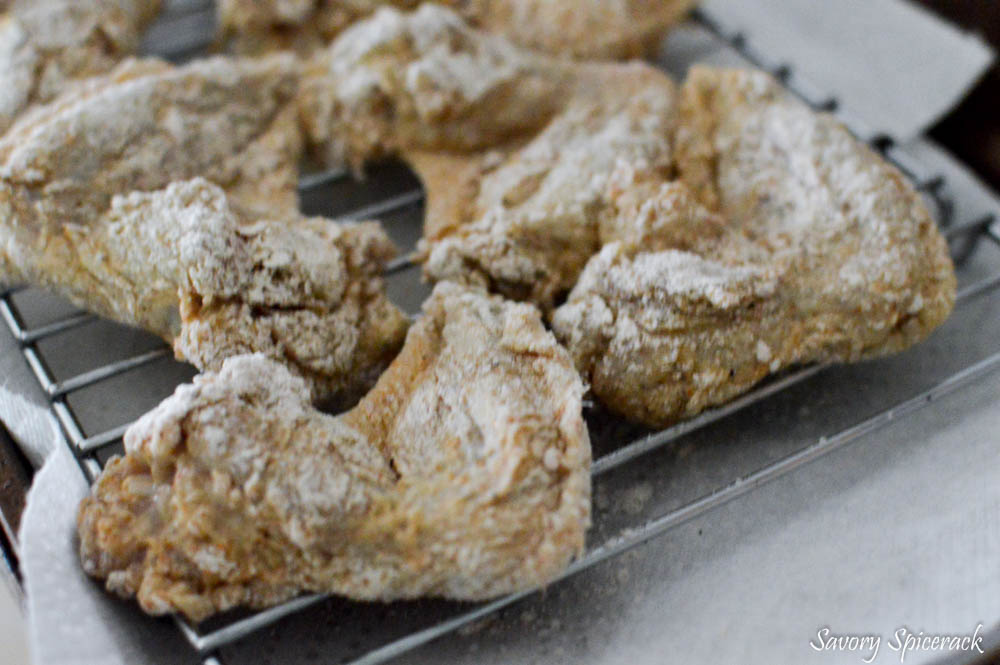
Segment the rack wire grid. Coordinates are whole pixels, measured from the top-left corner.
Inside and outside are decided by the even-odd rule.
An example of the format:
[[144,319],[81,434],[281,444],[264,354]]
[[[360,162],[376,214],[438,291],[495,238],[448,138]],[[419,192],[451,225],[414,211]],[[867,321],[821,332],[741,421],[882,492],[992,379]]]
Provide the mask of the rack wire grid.
[[[170,348],[148,335],[101,320],[35,288],[12,288],[0,294],[0,313],[46,396],[84,473],[93,481],[109,457],[122,451],[121,437],[133,419],[194,375],[193,369],[172,360]],[[563,579],[595,566],[839,448],[999,368],[999,351],[955,371],[929,388],[831,436],[827,436],[680,507],[604,539],[571,564],[563,574]],[[928,199],[951,246],[959,275],[982,242],[1000,250],[1000,225],[994,212],[974,219],[956,220],[946,173],[936,172],[897,148],[890,139],[873,134],[862,122],[843,113],[834,97],[823,94],[783,63],[775,64],[753,51],[742,33],[728,33],[709,15],[700,9],[693,14],[693,24],[736,52],[746,61],[769,72],[813,108],[838,114],[853,132],[895,164]],[[345,171],[328,171],[304,175],[299,183],[303,208],[308,213],[355,219],[379,218],[400,246],[413,248],[419,238],[423,196],[419,183],[403,166],[389,165],[374,169],[365,183],[354,183]],[[595,477],[757,403],[824,371],[828,365],[811,365],[780,374],[725,405],[661,431],[650,432],[627,426],[610,427],[610,432],[630,432],[631,439],[619,438],[594,460],[593,473]],[[349,658],[351,663],[370,665],[386,661],[487,617],[535,592],[528,591],[479,604],[444,603],[425,624]],[[310,594],[261,612],[237,612],[196,627],[178,618],[176,624],[206,665],[222,665],[219,650],[325,598]],[[213,33],[212,5],[202,0],[174,0],[152,32],[172,36],[172,48],[158,50],[158,54],[177,62],[202,53]],[[389,297],[406,290],[411,303],[430,291],[419,283],[419,269],[405,256],[389,267]],[[126,377],[142,372],[155,374],[155,388],[135,399],[141,412],[127,415],[115,407],[121,394],[131,389]],[[994,273],[962,286],[957,306],[1000,287],[1000,260]],[[73,343],[78,332],[87,327],[106,343],[85,352]],[[94,409],[102,415],[83,425],[76,410]],[[115,358],[74,373],[72,368],[95,359]],[[51,368],[53,364],[63,365],[59,379]],[[593,433],[595,441],[608,435],[606,431]]]

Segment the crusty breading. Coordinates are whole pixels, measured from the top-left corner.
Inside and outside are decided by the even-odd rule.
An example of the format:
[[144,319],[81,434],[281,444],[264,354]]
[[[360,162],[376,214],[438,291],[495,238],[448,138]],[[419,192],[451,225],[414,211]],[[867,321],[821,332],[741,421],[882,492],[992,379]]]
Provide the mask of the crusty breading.
[[[106,76],[90,79],[50,102],[25,113],[0,141],[0,228],[4,232],[29,232],[43,224],[82,224],[106,211],[112,195],[159,189],[172,182],[202,176],[224,188],[235,206],[248,214],[275,217],[297,211],[297,166],[302,147],[295,109],[290,105],[299,85],[299,64],[292,56],[280,55],[257,60],[210,58],[177,68],[157,60],[128,60]],[[17,251],[7,242],[6,251]]]
[[335,418],[312,409],[304,383],[259,355],[228,359],[220,372],[202,374],[136,423],[125,435],[126,456],[111,460],[78,512],[83,568],[121,596],[136,596],[143,609],[154,614],[180,612],[195,622],[234,606],[264,607],[306,591],[329,592],[366,600],[387,600],[429,595],[460,599],[480,599],[541,585],[554,578],[582,548],[589,519],[590,447],[581,409],[583,386],[567,354],[544,328],[536,308],[443,283],[437,286],[401,352],[370,394],[354,410]]
[[488,32],[504,35],[518,45],[559,56],[568,56],[581,59],[622,59],[643,57],[655,49],[668,28],[680,21],[695,4],[695,0],[451,0],[451,4],[473,25]]
[[[449,6],[471,25],[488,32],[504,36],[515,44],[554,55],[588,59],[622,59],[642,56],[656,46],[666,29],[678,21],[695,4],[695,0],[437,0],[436,4]],[[354,22],[367,17],[381,7],[412,9],[421,4],[419,0],[219,0],[218,19],[223,41],[240,53],[259,53],[277,49],[294,49],[302,53],[310,53],[322,47]]]
[[0,115],[0,135],[8,129],[20,113],[33,104],[46,103],[76,81],[108,72],[124,57],[137,51],[143,30],[159,11],[161,0],[13,0],[1,8],[4,12],[0,19]]
[[424,6],[409,15],[386,9],[346,31],[305,74],[301,104],[308,134],[328,164],[360,164],[389,155],[400,155],[416,168],[428,193],[425,233],[426,272],[431,278],[478,282],[511,297],[530,300],[547,307],[574,284],[587,259],[600,248],[602,226],[614,226],[615,209],[605,193],[607,179],[617,167],[667,178],[672,166],[670,136],[676,113],[674,86],[666,75],[645,64],[580,64],[558,61],[521,49],[500,38],[470,29],[455,13],[437,6]]
[[383,7],[370,18],[351,27],[327,49],[313,57],[304,71],[300,104],[307,135],[326,163],[331,166],[351,165],[359,169],[365,162],[415,150],[464,152],[491,148],[539,131],[560,108],[564,94],[572,87],[572,68],[554,60],[518,48],[505,39],[471,29],[455,12],[436,5],[425,5],[410,14]]
[[421,0],[217,0],[216,7],[220,39],[225,49],[243,54],[259,54],[279,50],[294,50],[304,56],[322,48],[338,34],[354,22],[367,16],[382,6],[394,6],[405,9],[416,7]]
[[250,352],[261,352],[306,379],[314,397],[342,401],[355,399],[369,389],[403,343],[408,319],[386,299],[381,274],[387,261],[396,251],[377,223],[340,224],[324,219],[245,220],[229,208],[224,191],[202,179],[176,183],[160,191],[115,197],[107,214],[85,226],[67,226],[58,235],[41,238],[47,251],[35,259],[41,284],[107,317],[157,333],[173,345],[177,355],[203,370],[219,369],[226,358]]
[[[281,361],[307,379],[317,399],[356,397],[369,388],[404,340],[405,318],[384,296],[380,273],[395,250],[384,234],[372,225],[338,227],[325,220],[303,220],[297,209],[296,180],[301,141],[293,104],[299,67],[289,55],[255,61],[212,59],[177,69],[156,61],[128,62],[109,76],[89,81],[83,94],[69,94],[24,115],[0,142],[0,283],[29,283],[51,288],[80,306],[125,323],[149,329],[173,344],[177,355],[202,369],[217,369],[225,357],[257,350]],[[198,175],[212,182],[177,184],[154,194],[143,194]]]
[[853,361],[901,350],[923,339],[948,316],[954,303],[956,283],[947,247],[920,198],[900,173],[853,137],[829,115],[817,114],[787,96],[771,78],[760,72],[695,68],[682,88],[676,144],[678,182],[657,184],[624,172],[616,178],[626,224],[588,265],[565,305],[554,312],[553,327],[598,398],[617,413],[659,427],[729,400],[770,374],[793,364],[817,361]]
[[[560,62],[521,50],[504,40],[472,30],[447,9],[426,6],[408,15],[386,9],[343,33],[305,78],[302,108],[310,136],[331,163],[357,164],[389,154],[399,154],[416,168],[426,186],[425,271],[431,278],[470,282],[548,308],[576,283],[587,260],[604,247],[554,323],[597,395],[616,411],[650,424],[664,424],[732,398],[771,372],[793,363],[829,359],[851,360],[903,348],[924,337],[948,315],[954,295],[954,277],[944,243],[919,197],[893,168],[853,139],[836,121],[787,99],[771,79],[759,73],[696,69],[686,84],[680,105],[668,77],[642,64],[601,65]],[[828,296],[807,295],[822,286]]]
[[433,279],[465,280],[481,284],[515,299],[532,301],[547,309],[574,284],[587,261],[607,239],[607,230],[619,227],[618,210],[607,193],[609,177],[620,168],[658,178],[669,176],[671,165],[670,132],[674,117],[675,96],[671,81],[654,69],[638,62],[625,65],[590,65],[576,69],[574,83],[561,108],[540,131],[515,143],[462,155],[425,151],[405,153],[427,188],[427,209],[423,242],[425,273]]

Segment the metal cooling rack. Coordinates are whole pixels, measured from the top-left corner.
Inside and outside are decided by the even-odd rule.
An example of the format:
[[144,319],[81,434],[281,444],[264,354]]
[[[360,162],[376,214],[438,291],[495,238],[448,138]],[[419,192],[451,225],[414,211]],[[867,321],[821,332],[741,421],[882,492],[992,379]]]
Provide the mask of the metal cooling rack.
[[[128,389],[121,377],[150,373],[167,376],[159,385],[161,394],[147,397],[156,403],[192,373],[169,360],[171,353],[167,346],[115,325],[110,345],[128,335],[127,347],[140,347],[140,351],[58,379],[50,366],[55,347],[65,356],[79,330],[100,322],[94,315],[70,309],[33,289],[10,289],[0,294],[0,313],[46,396],[85,474],[93,481],[109,456],[121,450],[121,438],[129,422],[94,428],[80,422],[73,397],[86,392],[106,395],[103,404],[113,414],[116,398],[113,391]],[[671,529],[747,493],[912,412],[1000,367],[1000,351],[956,371],[931,387],[859,423],[805,447],[708,494],[594,545],[561,576],[569,577],[619,555]],[[994,213],[971,219],[955,219],[947,174],[930,167],[895,145],[889,138],[872,133],[860,120],[839,114],[838,102],[801,79],[790,65],[770,62],[752,49],[743,34],[727,34],[711,17],[699,10],[694,16],[696,24],[751,63],[774,74],[786,87],[816,109],[836,113],[853,131],[901,169],[930,202],[951,245],[959,273],[983,242],[1000,250],[1000,226]],[[419,234],[423,194],[414,178],[399,167],[376,169],[364,185],[352,182],[345,171],[331,171],[303,175],[299,187],[305,212],[356,219],[381,218],[398,244],[412,249]],[[827,365],[812,365],[779,375],[729,403],[662,431],[646,432],[596,458],[592,468],[595,477],[757,403],[824,371]],[[221,665],[218,649],[235,643],[326,597],[312,594],[261,612],[225,617],[197,627],[177,618],[176,624],[206,665]],[[425,626],[353,657],[352,663],[370,665],[383,662],[487,617],[535,592],[523,592],[478,605],[451,604]],[[171,45],[152,50],[170,59],[183,60],[202,52],[213,32],[212,6],[203,0],[174,0],[147,40]],[[390,266],[389,290],[404,293],[412,308],[428,291],[418,285],[419,269],[405,256]],[[959,292],[957,309],[976,296],[1000,289],[1000,259],[994,273],[965,285]],[[332,198],[340,202],[340,209],[329,210]],[[45,316],[55,308],[59,316]]]

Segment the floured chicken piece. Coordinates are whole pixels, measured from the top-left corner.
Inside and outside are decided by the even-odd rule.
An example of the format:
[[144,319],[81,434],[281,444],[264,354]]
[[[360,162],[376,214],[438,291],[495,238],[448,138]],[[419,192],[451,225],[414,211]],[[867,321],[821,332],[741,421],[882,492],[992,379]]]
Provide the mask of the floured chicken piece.
[[450,0],[453,4],[472,25],[489,32],[503,35],[518,45],[559,56],[568,56],[581,59],[618,59],[639,58],[655,51],[668,28],[679,22],[696,4],[696,0]]
[[355,410],[333,418],[311,408],[305,384],[259,354],[228,359],[220,372],[202,374],[132,426],[125,435],[126,456],[111,461],[79,509],[80,554],[87,573],[106,580],[108,589],[126,597],[136,596],[145,611],[155,614],[178,612],[195,621],[236,606],[265,607],[304,592],[329,592],[369,601],[430,596],[475,600],[542,585],[553,579],[582,548],[589,519],[590,446],[581,411],[582,384],[565,351],[544,328],[537,309],[445,283],[438,285],[396,360]]
[[277,50],[294,50],[304,56],[322,48],[352,23],[369,15],[381,6],[393,6],[405,9],[416,7],[421,0],[217,0],[216,9],[221,41],[226,50],[244,54],[259,54]]
[[695,68],[682,88],[676,144],[678,182],[656,183],[622,170],[614,180],[626,224],[588,265],[565,305],[556,310],[552,325],[596,395],[610,408],[634,420],[660,427],[731,399],[770,374],[793,364],[821,361],[854,361],[901,350],[923,339],[951,313],[957,284],[946,245],[917,193],[897,170],[856,140],[831,116],[814,112],[788,97],[770,77],[759,72]]
[[671,136],[676,114],[674,86],[665,74],[645,64],[580,64],[554,60],[517,47],[504,39],[470,29],[453,11],[427,4],[411,14],[385,9],[346,31],[314,64],[304,77],[301,107],[308,133],[328,164],[360,166],[366,161],[399,154],[416,168],[428,192],[425,227],[426,272],[431,278],[479,283],[515,299],[531,300],[546,308],[573,286],[584,265],[605,240],[601,229],[620,227],[614,202],[606,192],[613,171],[626,170],[661,180],[672,176]]
[[[554,55],[588,59],[620,59],[640,57],[656,48],[667,28],[679,21],[694,4],[696,0],[437,0],[436,4],[449,6],[471,25],[491,33],[502,35],[518,45]],[[219,0],[218,15],[224,41],[231,43],[237,52],[258,53],[276,49],[294,49],[302,53],[309,53],[322,47],[354,22],[367,17],[381,7],[412,9],[422,3],[418,0]]]
[[123,58],[137,51],[143,31],[159,11],[161,0],[11,0],[0,5],[0,68],[0,135],[8,129],[20,113],[32,105],[47,102],[74,83],[90,77],[107,73]]
[[297,214],[297,166],[303,145],[292,100],[299,85],[299,65],[291,55],[279,55],[257,60],[211,58],[177,68],[157,60],[128,60],[106,76],[90,79],[49,103],[23,114],[0,142],[0,251],[0,282],[15,268],[30,266],[38,233],[60,226],[83,225],[107,211],[112,195],[159,189],[172,182],[202,176],[225,189],[233,204],[244,212],[272,217]]
[[377,223],[339,224],[320,218],[256,221],[243,218],[229,207],[224,191],[202,179],[172,184],[164,190],[115,197],[108,212],[88,224],[62,227],[58,236],[41,238],[49,251],[37,257],[41,284],[104,316],[157,333],[174,346],[177,356],[204,370],[219,369],[226,358],[250,352],[261,352],[305,379],[314,397],[341,401],[355,399],[371,387],[403,343],[408,320],[385,296],[381,273],[396,250]]
[[[324,220],[302,220],[297,209],[296,180],[301,143],[292,100],[298,81],[297,64],[289,55],[254,61],[205,60],[179,69],[156,61],[128,62],[109,76],[89,81],[84,95],[70,94],[24,115],[0,142],[0,284],[29,283],[54,289],[78,305],[117,320],[148,329],[174,344],[177,355],[203,369],[218,368],[225,357],[256,350],[283,361],[307,379],[317,398],[347,396],[367,390],[401,344],[406,329],[402,314],[385,299],[379,275],[394,249],[382,232],[371,225],[339,228]],[[212,181],[172,186],[162,193],[142,194],[198,175]]]

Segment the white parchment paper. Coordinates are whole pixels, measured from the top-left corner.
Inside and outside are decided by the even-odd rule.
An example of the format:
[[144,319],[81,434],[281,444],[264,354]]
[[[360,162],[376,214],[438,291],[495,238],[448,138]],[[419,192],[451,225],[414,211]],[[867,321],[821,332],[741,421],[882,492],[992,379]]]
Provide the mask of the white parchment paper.
[[[148,619],[137,612],[134,606],[112,598],[83,573],[78,561],[75,522],[77,506],[88,490],[84,477],[49,412],[0,387],[0,414],[7,423],[16,423],[11,432],[16,438],[28,437],[37,442],[49,441],[50,453],[42,469],[36,474],[23,517],[19,538],[21,545],[21,568],[26,589],[30,649],[34,662],[65,665],[130,665],[140,663],[155,665],[175,665],[198,662],[173,623]],[[15,412],[19,418],[15,421],[8,417]]]
[[871,126],[873,130],[904,142],[922,133],[959,101],[992,63],[995,53],[977,36],[964,33],[918,6],[901,0],[703,0],[703,6],[729,34],[739,31],[746,36],[748,45],[776,65],[791,63],[795,71],[821,91],[834,94],[842,106]]

